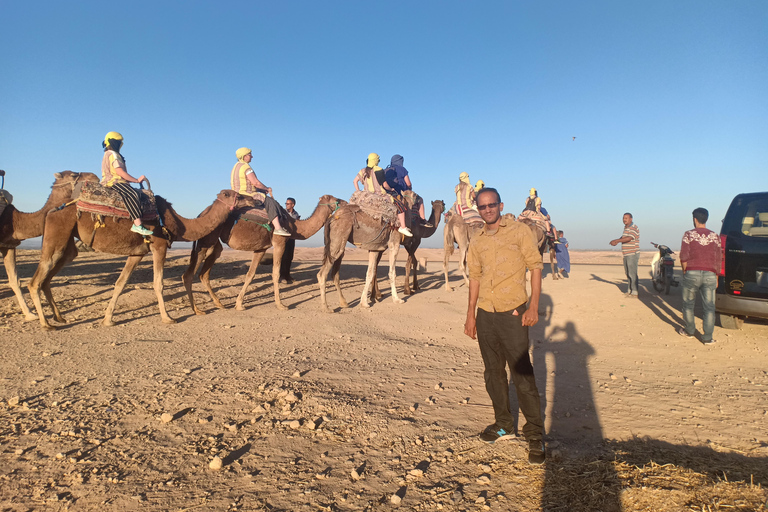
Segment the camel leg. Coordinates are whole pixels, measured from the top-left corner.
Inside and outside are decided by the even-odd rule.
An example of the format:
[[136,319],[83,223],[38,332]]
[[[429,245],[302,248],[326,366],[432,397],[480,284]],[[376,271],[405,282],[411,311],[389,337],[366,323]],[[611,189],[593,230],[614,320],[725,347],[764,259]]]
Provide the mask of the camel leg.
[[450,256],[449,252],[444,248],[444,257],[443,266],[445,281],[445,291],[450,291],[448,292],[455,290],[449,284],[448,272],[448,268]]
[[400,247],[399,238],[393,242],[390,242],[389,247],[389,278],[393,302],[397,304],[404,303],[404,300],[399,298],[397,291],[396,278],[396,259]]
[[379,257],[377,251],[369,251],[369,259],[365,282],[360,301],[361,307],[369,308],[370,304],[368,299],[368,295],[372,280],[376,278],[376,263]]
[[328,271],[332,267],[334,263],[329,260],[325,260],[322,265],[317,275],[317,279],[320,293],[321,309],[327,312],[331,312],[327,305],[326,296],[326,279]]
[[460,247],[459,252],[459,269],[464,279],[465,285],[469,287],[469,280],[467,270],[467,251],[468,249],[465,245],[464,247]]
[[168,246],[165,240],[153,239],[157,241],[151,247],[153,257],[153,262],[154,280],[153,285],[156,295],[161,319],[163,323],[172,324],[177,322],[168,315],[163,296],[164,288],[164,264],[166,260]]
[[412,290],[410,290],[412,294],[420,290],[417,277],[418,271],[418,261],[416,257],[415,253],[409,254],[409,258],[411,261],[413,275]]
[[210,276],[212,268],[220,256],[223,250],[221,242],[217,240],[213,247],[208,248],[204,255],[203,263],[199,274],[200,280],[208,292],[215,305],[218,309],[226,309],[219,299],[212,286],[210,280]]
[[380,301],[382,297],[378,282],[378,267],[384,252],[378,252],[376,262],[374,269],[374,279],[372,285],[372,289],[370,295],[370,302]]
[[[142,259],[144,255],[134,255],[129,256],[123,269],[115,284],[113,295],[107,307],[102,324],[108,327],[116,325],[112,320],[114,311],[119,297],[126,285],[130,276]],[[162,272],[160,277],[162,280]]]
[[244,311],[245,309],[243,305],[244,298],[248,287],[251,283],[254,277],[259,264],[264,255],[266,250],[262,250],[258,251],[255,251],[252,260],[250,267],[245,277],[245,280],[240,292],[236,300],[236,310],[240,311]]
[[190,261],[188,267],[183,274],[182,279],[188,298],[190,305],[196,315],[203,315],[206,313],[197,308],[192,290],[192,282],[204,258],[200,258],[200,255],[204,250],[199,247],[196,242],[193,246],[190,256]]
[[37,315],[31,312],[23,297],[16,269],[16,252],[15,248],[0,248],[0,253],[2,254],[4,263],[10,286],[16,297],[24,317],[25,321],[29,321],[37,319]]
[[339,302],[340,308],[348,308],[349,305],[344,296],[340,284],[340,267],[342,262],[343,254],[341,258],[340,256],[333,264],[331,268],[331,274],[333,278],[333,282],[336,290],[339,297]]
[[[29,283],[28,288],[42,328],[46,330],[56,329],[47,320],[44,313],[40,297],[40,291],[42,290],[53,312],[54,318],[58,321],[65,322],[53,298],[50,286],[51,280],[61,268],[77,254],[77,250],[74,244],[74,239],[70,236],[69,240],[53,240],[54,236],[52,232],[49,237],[44,236],[44,242],[41,254],[41,258],[35,273]],[[74,256],[70,253],[74,249]]]
[[556,256],[554,248],[550,248],[550,262],[553,279],[553,280],[557,280],[561,277],[557,268],[556,261]]
[[275,304],[278,310],[288,310],[289,308],[282,304],[280,297],[280,289],[279,282],[282,258],[285,250],[285,238],[277,236],[279,237],[273,237],[282,239],[276,243],[273,240],[273,259],[272,276]]

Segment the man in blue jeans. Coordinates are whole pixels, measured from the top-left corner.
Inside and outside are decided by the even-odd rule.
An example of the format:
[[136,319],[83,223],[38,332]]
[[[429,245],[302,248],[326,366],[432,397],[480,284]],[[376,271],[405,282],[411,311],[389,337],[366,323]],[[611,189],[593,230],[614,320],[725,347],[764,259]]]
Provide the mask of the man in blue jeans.
[[625,227],[621,237],[610,241],[610,246],[615,246],[621,242],[622,248],[623,260],[625,272],[629,282],[628,291],[626,296],[630,298],[638,298],[638,276],[637,271],[639,259],[639,227],[633,223],[633,217],[631,213],[625,213],[623,216],[623,222]]
[[715,320],[715,292],[717,285],[717,276],[721,266],[722,250],[719,236],[705,227],[708,219],[708,211],[703,208],[696,208],[693,212],[693,219],[694,229],[686,232],[683,237],[680,254],[680,259],[683,272],[683,301],[682,312],[685,326],[680,328],[678,332],[682,337],[693,338],[695,334],[695,326],[694,309],[697,290],[701,296],[703,309],[703,331],[701,342],[706,345],[714,343],[713,335]]

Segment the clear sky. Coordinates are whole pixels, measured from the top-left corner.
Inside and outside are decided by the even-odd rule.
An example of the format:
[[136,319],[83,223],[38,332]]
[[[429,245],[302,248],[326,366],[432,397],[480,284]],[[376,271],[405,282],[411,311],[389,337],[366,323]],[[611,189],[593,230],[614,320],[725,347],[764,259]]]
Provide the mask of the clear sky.
[[[36,211],[47,197],[54,172],[68,169],[100,173],[103,135],[114,129],[125,136],[124,154],[130,174],[149,176],[153,190],[172,202],[181,214],[192,218],[212,202],[217,192],[227,187],[237,147],[252,147],[257,176],[274,190],[279,201],[294,195],[299,213],[308,216],[323,193],[350,199],[353,178],[370,152],[378,152],[387,163],[395,152],[404,156],[414,187],[426,200],[443,199],[449,207],[462,170],[500,190],[507,210],[518,214],[530,187],[536,187],[557,228],[563,229],[573,249],[610,249],[608,241],[621,235],[623,212],[632,212],[641,231],[641,247],[649,250],[651,240],[678,248],[683,231],[691,228],[691,211],[700,205],[711,210],[710,228],[716,230],[734,194],[768,189],[768,1],[498,1],[293,1],[203,2],[197,1],[41,2],[4,1],[0,9],[0,164],[19,210]],[[424,246],[442,247],[442,227]],[[322,245],[322,231],[305,245]]]

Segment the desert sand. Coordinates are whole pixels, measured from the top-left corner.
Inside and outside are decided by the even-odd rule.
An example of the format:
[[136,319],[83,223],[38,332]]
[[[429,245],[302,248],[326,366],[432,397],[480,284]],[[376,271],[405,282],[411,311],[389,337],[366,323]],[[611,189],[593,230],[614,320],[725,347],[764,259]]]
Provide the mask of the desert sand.
[[[198,305],[209,314],[195,317],[188,305],[181,280],[189,252],[172,249],[166,267],[165,296],[176,325],[161,324],[156,304],[149,257],[139,266],[118,305],[113,328],[102,327],[99,323],[124,260],[114,256],[84,252],[54,279],[53,292],[70,323],[45,333],[37,322],[24,322],[4,274],[0,283],[0,505],[3,510],[391,510],[757,510],[768,498],[768,321],[747,321],[739,332],[716,328],[714,346],[680,337],[681,287],[665,295],[652,291],[647,264],[653,253],[644,253],[640,270],[641,299],[626,299],[621,255],[615,251],[592,253],[572,251],[573,271],[568,279],[553,281],[546,264],[539,323],[530,332],[533,359],[546,422],[547,463],[530,467],[521,439],[486,445],[476,435],[493,420],[477,344],[462,333],[468,291],[451,264],[451,293],[444,289],[441,249],[419,250],[427,268],[420,271],[421,290],[401,304],[391,302],[384,263],[378,272],[384,298],[367,309],[359,306],[366,254],[350,249],[340,272],[349,309],[321,312],[315,275],[323,249],[297,249],[293,284],[281,286],[288,312],[274,308],[268,267],[262,266],[245,300],[246,312],[232,309],[251,255],[227,250],[213,271],[214,285],[228,309],[216,310],[199,282],[194,283]],[[34,272],[38,251],[21,251],[19,272],[25,284]],[[336,292],[328,286],[329,305],[338,305]]]

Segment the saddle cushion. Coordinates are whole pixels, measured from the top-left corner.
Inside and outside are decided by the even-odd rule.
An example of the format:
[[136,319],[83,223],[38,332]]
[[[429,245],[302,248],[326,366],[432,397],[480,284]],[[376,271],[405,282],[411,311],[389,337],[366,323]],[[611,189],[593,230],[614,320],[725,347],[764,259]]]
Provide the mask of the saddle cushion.
[[543,231],[547,232],[547,221],[545,216],[539,212],[531,210],[524,210],[517,218],[526,218],[531,220],[535,222]]
[[263,207],[254,207],[256,208],[243,209],[239,210],[239,219],[253,222],[261,224],[269,224],[269,219],[268,215],[266,211]]
[[[80,188],[79,199],[77,206],[78,212],[83,212],[120,218],[125,218],[129,219],[130,215],[126,208],[123,200],[119,193],[113,189],[102,185],[98,183],[88,182],[83,182]],[[148,221],[153,220],[159,217],[154,194],[149,190],[141,189],[139,194],[142,210],[142,221]]]
[[364,191],[355,191],[351,197],[349,203],[359,206],[361,210],[375,220],[379,220],[391,224],[397,222],[397,210],[389,196],[382,195]]

